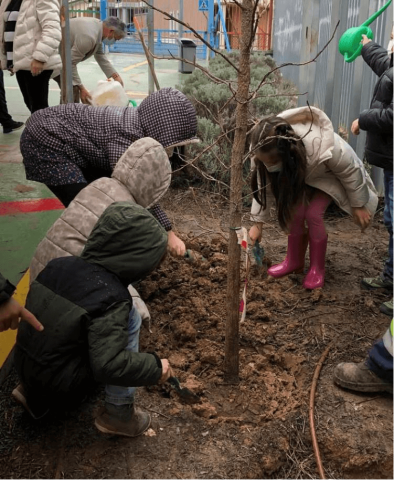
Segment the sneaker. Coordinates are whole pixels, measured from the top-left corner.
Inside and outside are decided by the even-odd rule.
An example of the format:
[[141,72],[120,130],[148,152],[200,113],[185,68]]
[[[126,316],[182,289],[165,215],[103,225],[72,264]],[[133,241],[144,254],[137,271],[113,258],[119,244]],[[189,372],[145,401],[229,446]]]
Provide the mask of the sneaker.
[[151,422],[151,418],[149,414],[134,406],[134,404],[128,405],[114,405],[106,402],[104,412],[96,418],[95,423],[97,429],[103,433],[131,437],[136,437],[144,433],[149,427]]
[[363,278],[361,282],[361,287],[368,290],[380,289],[383,288],[392,290],[393,288],[393,282],[384,280],[381,276],[377,276],[379,277],[367,278]]
[[36,420],[40,419],[46,415],[49,411],[49,407],[47,405],[43,405],[40,401],[35,401],[29,398],[29,402],[28,404],[26,393],[21,383],[12,391],[12,397],[25,408],[32,417]]
[[12,120],[12,121],[9,125],[5,126],[3,126],[3,133],[6,134],[12,133],[13,131],[18,130],[24,126],[24,124],[25,123]]
[[393,384],[386,381],[380,378],[374,373],[363,363],[341,363],[335,368],[334,375],[334,382],[340,386],[348,389],[363,392],[384,392],[393,393]]
[[392,318],[393,316],[393,299],[392,299],[389,301],[385,302],[380,305],[380,311],[386,315],[387,315]]

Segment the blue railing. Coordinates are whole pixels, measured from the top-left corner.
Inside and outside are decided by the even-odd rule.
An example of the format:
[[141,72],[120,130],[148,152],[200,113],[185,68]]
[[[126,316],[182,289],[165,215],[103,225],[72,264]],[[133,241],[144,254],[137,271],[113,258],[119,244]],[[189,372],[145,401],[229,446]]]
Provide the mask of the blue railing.
[[[155,41],[154,46],[154,51],[155,55],[164,56],[179,56],[178,30],[164,29],[155,29],[154,32]],[[117,42],[109,47],[109,52],[124,53],[132,53],[145,54],[139,37],[136,33],[131,33],[122,40]],[[196,43],[196,58],[201,59],[206,59],[207,47],[199,39],[195,38],[190,30],[183,30],[183,38],[188,38]],[[207,42],[208,36],[206,31],[196,30]],[[146,44],[147,42],[147,29],[145,28],[140,30],[143,33]]]

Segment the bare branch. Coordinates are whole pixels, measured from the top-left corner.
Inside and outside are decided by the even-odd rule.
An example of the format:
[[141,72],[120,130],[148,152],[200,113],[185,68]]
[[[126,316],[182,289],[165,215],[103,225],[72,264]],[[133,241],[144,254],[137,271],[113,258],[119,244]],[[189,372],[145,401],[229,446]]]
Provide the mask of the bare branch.
[[209,145],[203,150],[193,159],[192,160],[187,162],[187,164],[174,171],[179,171],[183,169],[188,165],[193,165],[196,161],[200,159],[202,155],[203,155],[216,145],[223,137],[227,137],[228,134],[236,130],[236,126],[228,131],[219,136],[215,141],[215,142],[210,145]]
[[225,55],[211,46],[208,41],[207,41],[192,27],[188,24],[184,22],[164,11],[152,5],[146,0],[142,0],[146,5],[155,10],[163,14],[167,19],[172,20],[184,26],[192,32],[196,38],[197,38],[212,51],[223,58],[229,64],[239,73],[239,68]]
[[233,0],[232,3],[236,4],[240,9],[244,10],[245,8],[242,3],[238,0]]
[[328,46],[332,41],[335,35],[339,25],[340,21],[339,20],[330,39],[323,48],[314,58],[306,62],[300,63],[294,63],[290,62],[282,64],[276,67],[269,72],[265,75],[256,89],[250,98],[250,99],[254,99],[257,93],[261,87],[264,83],[268,76],[275,72],[275,71],[287,66],[304,66],[309,64],[313,62],[325,51]]
[[259,0],[255,0],[255,3],[253,9],[253,18],[252,33],[249,44],[248,48],[251,49],[252,49],[253,42],[254,42],[258,26],[260,18],[262,15],[262,14],[256,16],[256,12],[259,4]]
[[194,66],[201,71],[216,84],[222,84],[227,86],[234,96],[236,95],[236,91],[232,84],[238,82],[227,81],[215,76],[207,69],[194,61],[194,62],[175,56],[170,52],[170,57],[160,56],[153,54],[149,49],[149,53],[153,58],[161,60],[177,60]]

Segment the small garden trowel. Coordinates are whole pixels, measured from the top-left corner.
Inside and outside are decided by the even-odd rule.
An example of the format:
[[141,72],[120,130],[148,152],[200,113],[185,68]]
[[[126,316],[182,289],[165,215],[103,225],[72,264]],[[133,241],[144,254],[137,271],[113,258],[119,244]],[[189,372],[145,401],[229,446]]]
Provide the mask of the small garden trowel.
[[264,257],[265,253],[263,248],[258,241],[257,239],[252,249],[252,252],[254,256],[256,263],[258,267],[262,267],[263,266],[263,262],[262,261]]
[[182,388],[179,380],[177,377],[171,376],[173,377],[169,377],[167,381],[168,381],[180,398],[186,402],[184,403],[191,404],[200,403],[200,397],[193,392],[189,389],[185,387]]

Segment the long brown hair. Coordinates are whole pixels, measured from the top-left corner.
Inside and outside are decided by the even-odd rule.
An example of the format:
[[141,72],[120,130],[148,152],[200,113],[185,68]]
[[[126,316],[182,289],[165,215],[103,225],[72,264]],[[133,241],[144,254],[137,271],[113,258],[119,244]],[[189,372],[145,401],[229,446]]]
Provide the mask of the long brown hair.
[[[279,224],[283,230],[288,231],[292,220],[294,209],[298,203],[307,201],[307,187],[305,183],[307,157],[305,147],[302,141],[296,134],[288,122],[280,117],[274,116],[263,120],[254,128],[251,138],[251,152],[257,152],[277,154],[282,161],[282,170],[279,172],[269,173],[262,161],[255,160],[256,168],[252,174],[251,185],[254,197],[264,210],[267,206],[266,195],[266,188],[270,185],[276,201],[277,211]],[[260,179],[260,187],[257,180]]]

